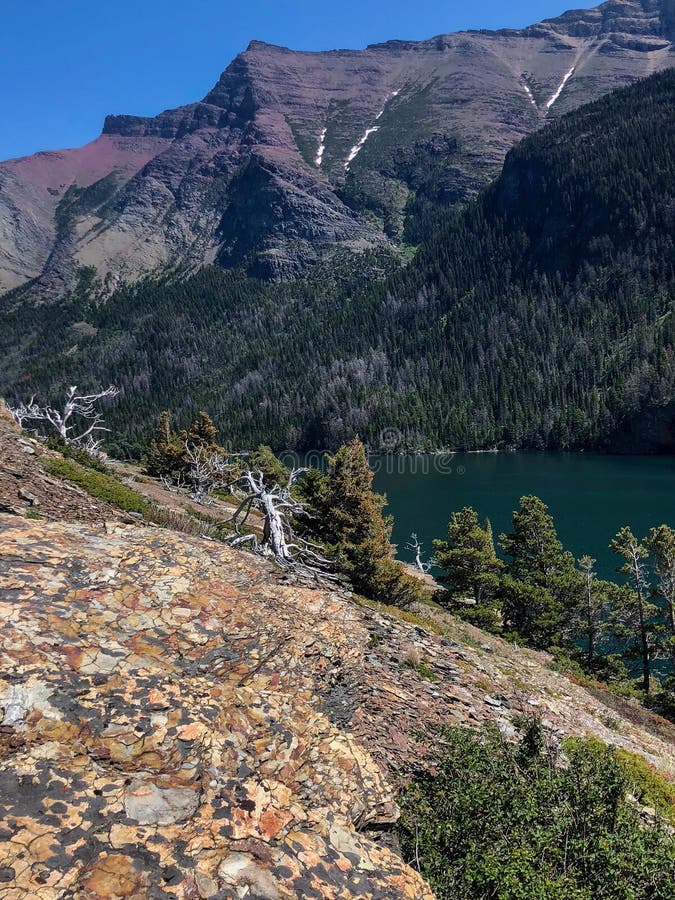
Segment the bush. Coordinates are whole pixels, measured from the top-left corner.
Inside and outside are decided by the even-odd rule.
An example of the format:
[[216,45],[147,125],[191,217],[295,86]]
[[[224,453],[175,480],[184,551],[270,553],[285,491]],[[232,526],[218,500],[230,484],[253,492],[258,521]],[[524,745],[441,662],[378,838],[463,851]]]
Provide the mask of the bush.
[[675,894],[675,839],[660,825],[646,827],[629,795],[634,783],[618,753],[598,741],[575,740],[566,744],[567,765],[562,767],[545,746],[539,725],[533,722],[519,745],[509,744],[495,728],[478,733],[460,727],[440,730],[433,776],[426,771],[418,774],[399,800],[403,811],[398,832],[405,859],[419,868],[441,900],[597,900],[670,900]]
[[88,469],[68,459],[54,459],[48,461],[45,466],[46,470],[52,475],[76,484],[87,492],[93,498],[126,512],[144,515],[149,507],[148,501],[139,494],[122,484],[110,475],[92,469]]
[[101,459],[93,455],[83,448],[72,444],[67,443],[59,437],[51,436],[45,442],[47,447],[59,453],[63,456],[73,460],[82,466],[103,473],[110,473],[109,469]]
[[664,780],[653,767],[643,757],[620,748],[617,752],[617,758],[630,781],[632,792],[640,803],[654,808],[656,812],[675,826],[675,786]]

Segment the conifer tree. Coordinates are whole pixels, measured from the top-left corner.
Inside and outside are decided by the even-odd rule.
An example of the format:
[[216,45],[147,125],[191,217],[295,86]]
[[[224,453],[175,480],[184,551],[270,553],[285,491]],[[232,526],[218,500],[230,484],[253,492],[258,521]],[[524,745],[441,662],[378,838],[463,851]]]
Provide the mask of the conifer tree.
[[328,474],[310,471],[303,485],[303,495],[310,505],[312,517],[306,524],[309,534],[324,545],[328,553],[336,562],[338,569],[350,579],[355,591],[369,598],[393,605],[406,605],[427,594],[419,579],[407,574],[403,564],[395,560],[391,543],[392,519],[383,515],[386,499],[372,490],[373,473],[369,465],[365,447],[360,439],[356,438],[340,448],[334,456],[328,457]]
[[[444,604],[450,603],[465,618],[484,627],[493,628],[498,625],[497,602],[501,571],[504,565],[496,555],[491,527],[488,520],[482,527],[479,523],[478,515],[470,506],[452,514],[448,529],[448,540],[434,540],[435,558],[439,566],[446,574],[439,580],[447,586],[447,591],[438,592],[437,599]],[[466,606],[465,600],[473,600],[476,606]]]
[[252,455],[249,464],[251,469],[256,472],[262,472],[265,484],[270,487],[276,484],[281,485],[287,483],[291,471],[280,461],[269,446],[264,445],[260,445]]
[[146,456],[146,467],[149,474],[155,477],[175,478],[186,472],[190,467],[189,451],[197,449],[209,453],[224,453],[216,442],[218,431],[209,415],[202,411],[186,431],[173,432],[170,414],[166,409],[158,417],[154,437],[149,444]]
[[581,575],[582,601],[576,609],[573,626],[574,637],[583,640],[586,647],[586,664],[589,670],[593,670],[598,654],[598,646],[600,638],[607,628],[607,609],[609,601],[608,592],[615,586],[599,580],[595,568],[596,560],[585,554],[579,559],[578,564]]
[[575,569],[573,556],[563,549],[547,506],[536,496],[523,496],[520,501],[520,509],[513,513],[513,532],[500,535],[501,546],[509,558],[502,584],[503,617],[506,626],[512,628],[526,641],[536,647],[543,649],[563,642],[571,612],[579,603],[579,576]]
[[201,411],[191,425],[188,431],[186,440],[190,446],[202,448],[206,450],[215,451],[219,449],[216,443],[218,431],[210,416],[206,413]]
[[651,661],[657,649],[658,637],[661,630],[658,620],[659,612],[658,607],[649,601],[651,591],[648,579],[645,561],[648,556],[648,550],[635,536],[628,527],[622,527],[610,544],[610,549],[626,561],[616,570],[627,577],[628,583],[620,594],[613,610],[617,636],[626,642],[626,652],[635,654],[640,658],[642,667],[642,687],[646,694],[650,694]]
[[183,435],[175,433],[172,428],[170,412],[166,410],[159,414],[156,425],[154,438],[150,441],[146,455],[146,467],[148,474],[154,477],[173,477],[183,469],[183,457],[185,449]]
[[664,600],[666,607],[668,629],[670,638],[673,643],[673,654],[675,654],[675,530],[666,525],[662,525],[657,528],[653,528],[645,542],[645,546],[653,555],[657,577],[656,594]]
[[386,499],[371,490],[373,473],[369,465],[364,445],[359,439],[355,439],[342,447],[328,461],[329,468],[327,500],[327,513],[328,545],[357,591],[372,594],[381,564],[393,557],[390,541],[393,521],[382,514]]

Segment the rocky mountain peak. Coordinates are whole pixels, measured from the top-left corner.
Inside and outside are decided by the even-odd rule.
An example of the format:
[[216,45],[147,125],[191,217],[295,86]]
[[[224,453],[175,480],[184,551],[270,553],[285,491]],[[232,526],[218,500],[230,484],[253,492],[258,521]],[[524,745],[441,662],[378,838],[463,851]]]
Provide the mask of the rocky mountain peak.
[[673,63],[674,0],[612,0],[592,10],[573,11],[522,31],[468,32],[418,42],[390,41],[359,50],[302,53],[255,40],[229,65],[203,101],[148,117],[108,116],[101,137],[82,149],[0,163],[0,292],[31,282],[30,297],[57,296],[76,284],[81,268],[94,268],[101,281],[111,286],[175,266],[192,269],[211,263],[245,267],[253,274],[275,279],[297,277],[340,247],[355,251],[418,242],[425,236],[421,210],[435,209],[440,216],[449,205],[466,202],[497,173],[510,147],[550,118]]

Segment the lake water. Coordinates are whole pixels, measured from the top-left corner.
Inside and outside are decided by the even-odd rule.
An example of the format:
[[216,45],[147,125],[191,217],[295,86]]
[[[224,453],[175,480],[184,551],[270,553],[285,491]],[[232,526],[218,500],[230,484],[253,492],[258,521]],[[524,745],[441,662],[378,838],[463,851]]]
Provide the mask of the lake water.
[[651,527],[664,523],[675,527],[675,457],[617,457],[580,453],[501,453],[497,454],[460,454],[438,457],[372,457],[371,464],[376,471],[374,488],[388,497],[388,512],[395,517],[394,536],[399,558],[411,561],[412,555],[404,546],[414,531],[424,544],[427,555],[432,555],[432,539],[446,536],[450,513],[467,505],[475,507],[481,518],[490,517],[495,535],[511,529],[511,515],[522,495],[535,494],[548,504],[562,543],[578,558],[586,552],[598,560],[598,573],[605,578],[614,578],[617,560],[608,548],[610,541],[622,525],[629,525],[637,536],[644,536]]

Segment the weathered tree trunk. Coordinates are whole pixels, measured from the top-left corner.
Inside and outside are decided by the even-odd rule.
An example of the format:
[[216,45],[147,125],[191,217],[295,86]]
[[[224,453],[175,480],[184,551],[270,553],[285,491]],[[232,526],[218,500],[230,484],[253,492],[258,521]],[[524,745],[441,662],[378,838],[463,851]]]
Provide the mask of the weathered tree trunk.
[[650,692],[650,655],[648,635],[644,606],[645,602],[644,591],[644,586],[642,574],[642,568],[639,557],[635,552],[632,559],[633,575],[635,590],[638,598],[639,632],[642,660],[643,682],[643,689],[648,696]]
[[[285,487],[275,485],[269,489],[265,484],[263,473],[245,472],[237,482],[238,488],[244,493],[244,497],[231,519],[236,535],[229,540],[232,545],[250,544],[254,551],[266,556],[273,556],[281,566],[299,574],[322,579],[339,580],[327,570],[331,562],[315,551],[322,549],[295,535],[292,522],[293,517],[308,515],[301,503],[293,498],[291,488],[297,479],[305,470],[293,470]],[[259,543],[254,534],[240,535],[240,529],[245,523],[253,506],[264,515],[263,538]]]

